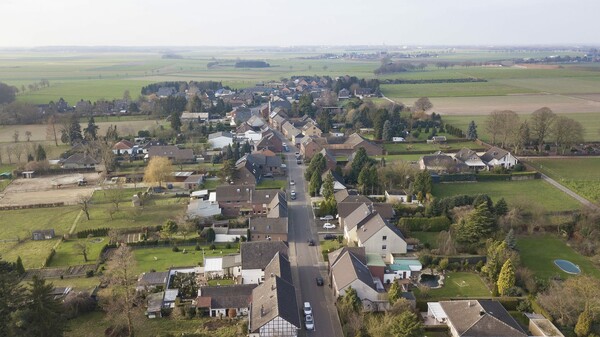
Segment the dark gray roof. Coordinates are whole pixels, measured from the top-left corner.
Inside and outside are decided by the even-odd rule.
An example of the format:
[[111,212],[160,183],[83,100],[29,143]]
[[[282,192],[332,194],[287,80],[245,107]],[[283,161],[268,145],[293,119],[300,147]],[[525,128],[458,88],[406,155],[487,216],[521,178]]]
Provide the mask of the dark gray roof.
[[177,160],[193,160],[194,158],[193,149],[179,149],[178,147],[170,145],[166,146],[155,146],[148,148],[148,157],[152,158],[156,156],[159,157],[164,157],[171,158]]
[[496,147],[491,147],[485,154],[481,156],[481,158],[484,162],[488,162],[494,159],[498,160],[502,158],[508,154],[509,152],[503,149]]
[[217,132],[209,134],[208,138],[209,140],[212,139],[216,138],[221,137],[233,138],[233,134],[229,132],[223,131],[219,131],[221,132]]
[[258,285],[254,284],[237,284],[239,285],[216,286],[212,286],[200,287],[199,292],[200,297],[209,297],[211,300],[211,309],[219,309],[238,308],[249,307],[251,302],[252,291]]
[[288,234],[288,218],[272,218],[258,217],[256,218],[251,218],[249,221],[249,228],[252,234],[261,234],[265,235],[274,234]]
[[393,205],[386,203],[361,202],[342,202],[337,205],[338,214],[340,218],[346,218],[363,203],[372,206],[373,210],[378,212],[383,218],[388,220],[393,219],[395,215]]
[[293,284],[292,277],[291,268],[290,263],[288,259],[284,254],[276,253],[272,260],[269,263],[265,269],[264,274],[265,279],[276,276],[278,276],[285,280],[291,284]]
[[278,317],[288,322],[299,329],[301,326],[300,319],[294,286],[280,277],[276,276],[271,278],[266,278],[264,283],[254,289],[252,295],[252,303],[250,315],[250,323],[249,328],[250,332],[255,333],[259,331],[261,327]]
[[92,157],[83,153],[75,153],[70,156],[62,161],[63,164],[71,164],[90,165],[94,165],[98,164],[98,161]]
[[472,158],[477,157],[478,160],[479,158],[476,152],[470,149],[466,148],[462,148],[462,149],[458,151],[455,155],[455,159],[456,158],[464,162]]
[[142,286],[147,285],[162,285],[160,284],[166,285],[167,280],[169,273],[170,272],[146,272],[148,273],[143,273],[139,280],[138,281],[138,285]]
[[456,330],[459,336],[469,337],[473,336],[482,337],[525,337],[527,335],[515,320],[499,302],[490,300],[461,300],[459,301],[439,301],[440,305],[446,314],[449,320]]
[[245,242],[241,243],[241,249],[240,249],[242,260],[242,269],[259,269],[264,270],[274,256],[278,252],[287,256],[288,252],[288,244],[281,241],[257,241],[255,242]]
[[372,201],[366,197],[367,196],[359,195],[357,191],[353,190],[344,189],[337,192],[334,195],[335,198],[337,203],[346,202],[364,202],[369,203]]
[[357,279],[364,283],[366,285],[375,290],[377,290],[373,277],[366,264],[365,264],[356,256],[350,251],[345,251],[340,255],[335,263],[331,267],[331,272],[335,280],[336,286],[338,290],[343,289]]
[[242,186],[244,185],[220,185],[222,186],[217,186],[216,191],[216,195],[217,201],[250,201],[250,196],[254,191],[255,185]]

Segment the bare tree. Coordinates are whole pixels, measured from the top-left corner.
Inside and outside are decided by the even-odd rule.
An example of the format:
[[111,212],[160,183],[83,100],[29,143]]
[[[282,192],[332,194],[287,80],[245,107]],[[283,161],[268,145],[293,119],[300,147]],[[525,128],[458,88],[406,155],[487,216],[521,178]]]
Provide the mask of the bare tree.
[[556,116],[551,109],[547,107],[543,107],[533,112],[530,121],[530,125],[531,133],[533,138],[537,143],[538,151],[541,151],[544,143],[551,129],[554,122],[555,122]]
[[21,157],[24,152],[25,148],[21,145],[23,144],[15,144],[13,153],[15,156],[17,160],[17,162],[19,162],[21,161]]
[[104,281],[109,285],[109,294],[103,306],[107,314],[107,319],[112,323],[118,326],[122,325],[127,326],[128,336],[134,336],[134,325],[137,305],[139,301],[135,293],[135,288],[137,277],[134,271],[136,262],[132,252],[130,248],[122,243],[112,254],[107,264],[107,269],[103,277]]
[[492,136],[492,143],[497,144],[497,137],[500,137],[502,147],[506,146],[508,142],[515,143],[518,132],[519,118],[515,112],[510,110],[504,110],[500,111],[493,111],[486,120],[485,126],[486,131]]
[[122,182],[120,179],[116,184],[105,190],[105,194],[106,194],[108,200],[113,204],[115,208],[118,212],[120,203],[124,201],[125,193],[124,187]]
[[90,215],[89,211],[90,211],[91,196],[83,195],[79,195],[77,199],[79,205],[81,210],[85,213],[87,220],[90,220]]
[[82,255],[84,259],[85,262],[88,262],[88,260],[87,256],[89,252],[89,248],[86,242],[84,241],[77,241],[73,246],[73,248],[76,254],[78,255]]
[[425,112],[433,107],[433,105],[430,101],[428,97],[421,97],[415,102],[413,106],[413,110],[418,113],[419,112]]
[[25,130],[25,134],[27,142],[30,142],[32,134],[31,131],[27,130],[26,132]]
[[19,131],[17,130],[15,130],[12,137],[15,143],[17,143],[19,140]]
[[55,146],[58,146],[57,128],[56,123],[56,118],[53,114],[48,118],[47,122],[46,131],[46,139],[49,140],[54,140],[55,144]]
[[556,120],[551,129],[551,135],[554,140],[557,147],[561,147],[564,153],[566,149],[575,144],[583,142],[583,126],[577,121],[573,119],[567,117],[559,116]]
[[5,147],[7,156],[9,161],[9,164],[12,164],[12,156],[14,153],[14,146],[10,145],[9,145]]

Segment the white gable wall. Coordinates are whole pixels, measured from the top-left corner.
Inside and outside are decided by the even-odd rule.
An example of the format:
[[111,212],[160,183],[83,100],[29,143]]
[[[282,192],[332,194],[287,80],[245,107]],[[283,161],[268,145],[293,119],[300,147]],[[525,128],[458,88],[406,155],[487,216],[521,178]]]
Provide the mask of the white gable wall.
[[[388,227],[386,226],[379,230],[376,234],[372,235],[365,243],[358,240],[358,247],[365,247],[366,253],[374,253],[379,254],[383,257],[387,256],[389,253],[398,254],[405,254],[407,251],[407,246],[406,241]],[[382,240],[385,235],[386,239]]]

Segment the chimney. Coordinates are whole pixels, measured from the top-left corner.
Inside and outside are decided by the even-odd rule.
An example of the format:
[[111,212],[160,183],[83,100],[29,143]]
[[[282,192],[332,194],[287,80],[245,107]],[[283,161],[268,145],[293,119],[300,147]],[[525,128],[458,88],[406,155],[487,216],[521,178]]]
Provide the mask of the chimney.
[[485,311],[482,310],[479,312],[480,316],[481,316],[485,315]]

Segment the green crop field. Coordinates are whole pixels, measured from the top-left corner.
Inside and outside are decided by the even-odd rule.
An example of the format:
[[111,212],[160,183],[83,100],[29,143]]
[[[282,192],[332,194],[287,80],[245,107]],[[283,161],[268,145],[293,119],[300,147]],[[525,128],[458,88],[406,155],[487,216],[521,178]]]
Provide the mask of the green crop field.
[[600,202],[600,157],[578,157],[574,158],[531,158],[526,160],[536,167],[540,171],[551,177],[589,200],[595,202]]
[[504,197],[509,205],[513,205],[537,203],[549,211],[559,211],[580,209],[581,205],[576,200],[542,180],[529,180],[527,181],[509,181],[487,182],[465,183],[452,183],[434,184],[432,195],[439,198],[462,194],[472,195],[477,194],[486,194],[496,201]]
[[517,243],[521,258],[521,263],[526,267],[532,270],[538,277],[547,278],[558,275],[564,278],[571,276],[560,269],[554,264],[554,260],[559,259],[565,259],[579,266],[583,273],[587,274],[600,278],[600,270],[587,258],[581,255],[568,246],[560,239],[554,236],[548,234],[541,236],[528,236],[518,238]]
[[537,91],[530,89],[517,87],[499,83],[491,82],[468,82],[466,83],[444,83],[422,84],[393,84],[381,86],[382,93],[387,97],[393,98],[414,97],[456,97],[485,96],[498,96],[512,94],[537,93]]
[[79,211],[77,207],[68,206],[70,207],[41,208],[35,209],[11,210],[0,211],[0,219],[2,219],[0,227],[0,240],[5,239],[29,239],[33,230],[48,229],[54,229],[57,237],[68,233],[69,228],[71,227]]

